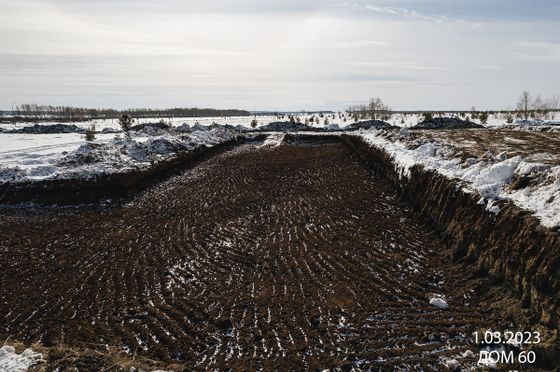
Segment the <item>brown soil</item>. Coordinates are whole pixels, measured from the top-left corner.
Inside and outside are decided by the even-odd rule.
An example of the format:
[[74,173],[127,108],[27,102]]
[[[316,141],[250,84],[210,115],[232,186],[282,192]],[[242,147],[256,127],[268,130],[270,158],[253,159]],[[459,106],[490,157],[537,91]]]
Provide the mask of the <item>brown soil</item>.
[[[21,210],[7,210],[0,213],[0,336],[28,344],[39,343],[53,352],[46,366],[79,366],[80,370],[119,369],[149,359],[166,368],[177,370],[233,369],[238,370],[313,370],[332,367],[391,370],[395,368],[441,370],[442,359],[469,350],[478,353],[469,336],[476,329],[516,327],[505,309],[518,306],[499,288],[473,274],[475,270],[451,263],[451,252],[430,229],[421,224],[417,214],[400,205],[388,179],[372,176],[342,143],[261,148],[249,144],[217,156],[134,197],[125,205],[108,208]],[[446,311],[435,308],[427,302],[432,293],[445,294],[450,306]],[[464,365],[476,365],[476,356],[460,360]],[[122,353],[122,362],[104,356]],[[63,350],[74,350],[72,358]]]

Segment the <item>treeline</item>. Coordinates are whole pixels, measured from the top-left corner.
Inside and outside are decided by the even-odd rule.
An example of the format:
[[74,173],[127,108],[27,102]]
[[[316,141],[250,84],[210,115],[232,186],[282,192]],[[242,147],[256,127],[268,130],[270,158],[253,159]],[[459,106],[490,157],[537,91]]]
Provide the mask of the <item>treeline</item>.
[[124,115],[128,115],[134,118],[162,118],[185,117],[205,117],[214,116],[218,117],[229,116],[250,116],[249,112],[244,110],[232,109],[194,108],[176,108],[160,109],[140,108],[120,110],[112,109],[103,109],[63,106],[40,105],[34,104],[23,104],[14,107],[12,114],[15,118],[24,119],[35,119],[73,121],[83,121],[93,119],[114,119],[122,117]]
[[349,114],[353,117],[356,122],[360,118],[364,119],[368,118],[376,120],[379,119],[383,120],[387,120],[391,115],[391,108],[386,104],[378,97],[374,98],[370,98],[368,102],[364,104],[354,105],[348,107],[347,112]]

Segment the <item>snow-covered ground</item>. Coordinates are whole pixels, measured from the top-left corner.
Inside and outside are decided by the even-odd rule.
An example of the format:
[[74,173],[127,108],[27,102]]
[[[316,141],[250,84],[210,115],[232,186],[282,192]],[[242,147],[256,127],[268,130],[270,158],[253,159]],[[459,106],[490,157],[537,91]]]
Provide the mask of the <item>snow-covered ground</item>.
[[[387,152],[393,159],[395,166],[401,177],[408,177],[413,166],[418,164],[429,170],[433,170],[449,178],[461,180],[467,185],[464,191],[477,192],[480,196],[479,204],[484,204],[490,212],[499,213],[499,208],[496,204],[496,200],[509,200],[523,209],[531,211],[538,218],[544,226],[551,227],[560,226],[560,167],[558,163],[548,164],[531,161],[521,155],[509,156],[507,152],[497,153],[487,152],[481,156],[462,159],[463,152],[462,143],[450,141],[441,143],[428,136],[422,137],[412,136],[408,129],[402,128],[400,132],[376,130],[362,131],[358,134],[368,143]],[[512,187],[512,182],[523,178],[530,180],[524,187]]]
[[[288,121],[288,115],[281,116],[265,115],[258,115],[256,116],[222,117],[194,117],[156,118],[143,118],[135,119],[134,124],[155,123],[160,122],[160,120],[175,127],[178,127],[186,123],[190,126],[197,124],[204,126],[209,126],[213,124],[225,125],[226,124],[234,126],[240,125],[249,128],[253,119],[256,119],[259,126],[265,125],[271,122],[280,121]],[[94,119],[96,120],[66,123],[63,124],[73,124],[80,128],[86,129],[93,125],[95,125],[97,131],[101,131],[104,129],[110,129],[121,130],[117,119]],[[43,122],[39,121],[31,123],[0,123],[0,128],[5,130],[20,129],[25,126],[31,126],[35,124],[45,124],[43,125],[54,124],[51,122]],[[337,113],[334,119],[325,113],[325,117],[321,118],[320,125],[324,124],[324,118],[328,116],[328,121],[341,124],[344,123],[343,118],[339,118]],[[306,118],[310,119],[312,115],[299,115],[300,120],[304,123]],[[348,125],[352,122],[350,117],[347,117]],[[320,115],[316,114],[313,116],[317,117]]]

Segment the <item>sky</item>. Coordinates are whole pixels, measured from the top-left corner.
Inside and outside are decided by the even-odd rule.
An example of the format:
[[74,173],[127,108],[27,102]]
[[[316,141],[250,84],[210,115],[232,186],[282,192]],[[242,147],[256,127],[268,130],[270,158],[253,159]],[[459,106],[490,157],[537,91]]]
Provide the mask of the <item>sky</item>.
[[523,89],[546,97],[560,94],[560,1],[555,0],[253,0],[0,0],[0,110],[24,103],[122,108],[137,107],[193,107],[240,108],[252,110],[340,110],[379,96],[394,110],[429,110],[504,109],[513,107]]

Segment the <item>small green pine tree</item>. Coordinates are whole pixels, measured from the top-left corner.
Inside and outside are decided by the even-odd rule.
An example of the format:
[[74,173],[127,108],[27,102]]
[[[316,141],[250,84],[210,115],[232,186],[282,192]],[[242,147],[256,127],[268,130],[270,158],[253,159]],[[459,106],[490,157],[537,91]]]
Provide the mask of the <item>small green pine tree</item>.
[[89,141],[93,141],[95,140],[96,128],[95,124],[93,124],[88,128],[86,129],[85,134],[85,140],[89,142]]
[[126,138],[130,138],[130,131],[132,126],[133,120],[131,116],[127,114],[123,114],[119,119],[119,123],[126,137]]

